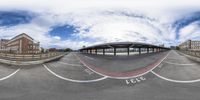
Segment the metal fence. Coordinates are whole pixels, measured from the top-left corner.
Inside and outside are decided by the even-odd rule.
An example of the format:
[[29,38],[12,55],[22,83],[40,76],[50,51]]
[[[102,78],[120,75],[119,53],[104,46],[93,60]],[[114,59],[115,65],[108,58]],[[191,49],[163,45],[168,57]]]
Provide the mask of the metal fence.
[[200,57],[200,51],[192,51],[186,50],[188,51],[184,50],[181,50],[179,51],[185,54],[197,57]]
[[0,58],[3,59],[11,60],[18,61],[33,61],[45,59],[50,58],[61,55],[66,54],[66,52],[48,52],[50,53],[36,54],[16,54],[4,53],[0,53]]

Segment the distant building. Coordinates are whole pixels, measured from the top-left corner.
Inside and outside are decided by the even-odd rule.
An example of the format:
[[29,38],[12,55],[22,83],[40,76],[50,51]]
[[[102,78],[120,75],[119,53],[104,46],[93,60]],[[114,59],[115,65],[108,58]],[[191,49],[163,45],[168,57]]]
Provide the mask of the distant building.
[[48,51],[51,52],[56,52],[58,50],[55,48],[49,48]]
[[189,50],[196,51],[200,51],[200,41],[196,41],[188,40],[184,42],[179,45],[179,49],[182,50]]
[[9,52],[16,53],[25,54],[36,53],[40,53],[40,51],[39,42],[35,42],[34,39],[27,35],[28,34],[23,33],[19,35],[18,35],[13,38],[9,40],[3,39],[1,39],[0,47],[0,51],[3,52]]
[[170,49],[176,50],[178,48],[175,46],[170,46]]
[[0,42],[0,51],[2,52],[6,51],[6,43],[10,40],[6,39],[1,39]]
[[166,47],[165,46],[164,44],[162,44],[158,46],[162,47]]

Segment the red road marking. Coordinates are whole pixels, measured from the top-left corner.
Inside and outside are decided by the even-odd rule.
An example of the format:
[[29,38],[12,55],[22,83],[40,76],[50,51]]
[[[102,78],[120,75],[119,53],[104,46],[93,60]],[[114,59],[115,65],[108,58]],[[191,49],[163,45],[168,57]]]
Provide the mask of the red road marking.
[[88,63],[82,59],[79,56],[75,55],[80,61],[82,63],[91,69],[106,76],[117,77],[131,77],[139,75],[149,71],[152,69],[154,69],[167,55],[167,54],[161,59],[160,59],[157,60],[153,63],[145,67],[138,69],[135,70],[130,72],[113,72],[109,71],[96,67],[95,66]]

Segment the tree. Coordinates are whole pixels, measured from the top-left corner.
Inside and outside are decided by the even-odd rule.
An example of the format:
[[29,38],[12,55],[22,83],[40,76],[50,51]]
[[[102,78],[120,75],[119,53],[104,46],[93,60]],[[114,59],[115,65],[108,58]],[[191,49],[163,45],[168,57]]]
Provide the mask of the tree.
[[66,52],[71,52],[73,50],[71,48],[67,48],[63,51]]
[[42,49],[41,47],[41,53],[44,53],[45,52],[43,47]]

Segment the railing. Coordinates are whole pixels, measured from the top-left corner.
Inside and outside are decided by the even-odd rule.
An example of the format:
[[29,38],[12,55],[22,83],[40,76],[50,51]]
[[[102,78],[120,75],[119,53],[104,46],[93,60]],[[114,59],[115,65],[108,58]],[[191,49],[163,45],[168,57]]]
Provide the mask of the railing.
[[48,52],[50,53],[36,54],[16,54],[4,53],[0,53],[0,59],[4,59],[16,61],[34,61],[39,60],[46,59],[54,57],[61,55],[66,54],[66,52]]
[[179,51],[185,54],[197,57],[200,57],[200,51],[196,51],[186,50],[181,50]]

